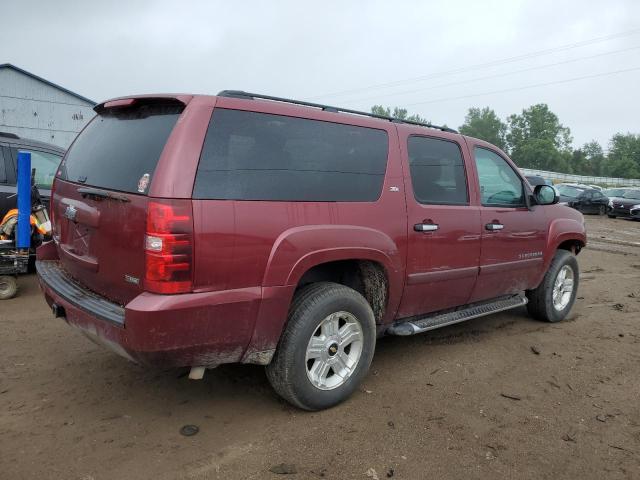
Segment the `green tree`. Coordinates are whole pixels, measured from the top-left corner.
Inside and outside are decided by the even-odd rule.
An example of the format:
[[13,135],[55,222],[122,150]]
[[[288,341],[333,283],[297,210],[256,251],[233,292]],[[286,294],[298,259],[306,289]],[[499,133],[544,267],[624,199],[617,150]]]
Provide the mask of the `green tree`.
[[565,173],[574,173],[580,175],[591,175],[590,170],[590,163],[588,159],[586,154],[583,149],[576,149],[571,153],[571,157],[569,162],[568,169]]
[[487,107],[481,108],[474,107],[469,109],[464,122],[459,128],[460,133],[466,135],[484,140],[504,150],[506,149],[506,135],[507,127],[505,123],[500,120],[495,111]]
[[402,108],[398,107],[394,107],[392,111],[390,107],[384,107],[381,105],[374,105],[371,109],[371,113],[384,116],[391,117],[399,119],[422,123],[431,123],[426,119],[417,114],[409,115],[407,109]]
[[586,156],[585,171],[582,175],[606,176],[606,159],[602,147],[597,141],[594,140],[585,144],[582,148],[582,150]]
[[568,169],[571,157],[571,145],[572,139],[569,128],[562,126],[556,114],[550,111],[546,104],[537,104],[526,109],[519,115],[514,114],[508,117],[508,131],[506,139],[513,160],[521,167],[525,167],[560,171],[564,171]]
[[610,176],[627,178],[640,178],[640,135],[628,133],[627,134],[617,133],[612,138],[610,142],[608,158],[608,173]]
[[549,139],[543,139],[533,138],[521,144],[515,152],[511,155],[513,160],[521,167],[560,172],[571,173],[569,167],[572,156],[571,152],[567,151],[560,151]]

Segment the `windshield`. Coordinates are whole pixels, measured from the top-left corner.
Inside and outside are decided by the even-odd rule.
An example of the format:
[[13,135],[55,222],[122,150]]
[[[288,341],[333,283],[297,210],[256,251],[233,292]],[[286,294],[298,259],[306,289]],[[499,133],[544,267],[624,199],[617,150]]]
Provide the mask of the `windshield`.
[[624,192],[624,190],[622,189],[607,189],[603,191],[604,194],[609,197],[620,197]]
[[575,198],[579,196],[585,190],[579,188],[567,185],[560,185],[556,187],[556,188],[560,195],[563,195],[569,197]]
[[626,191],[623,195],[622,198],[629,199],[640,200],[640,190],[628,190],[630,191]]

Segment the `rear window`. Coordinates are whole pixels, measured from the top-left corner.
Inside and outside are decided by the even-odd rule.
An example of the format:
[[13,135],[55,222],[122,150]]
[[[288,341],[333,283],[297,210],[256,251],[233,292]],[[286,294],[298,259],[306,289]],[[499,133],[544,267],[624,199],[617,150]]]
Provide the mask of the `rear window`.
[[213,114],[203,148],[195,184],[193,197],[200,199],[267,200],[276,201],[375,201],[380,195],[385,174],[388,150],[388,140],[386,131],[341,124],[262,113],[223,109],[216,109]]
[[[108,110],[96,116],[74,142],[61,167],[61,178],[71,181],[112,190],[134,193],[146,193],[146,188],[139,188],[139,183],[143,186],[150,183],[161,153],[173,128],[184,106],[172,104],[155,104],[138,106],[131,108]],[[144,178],[148,178],[148,182],[140,182]]]

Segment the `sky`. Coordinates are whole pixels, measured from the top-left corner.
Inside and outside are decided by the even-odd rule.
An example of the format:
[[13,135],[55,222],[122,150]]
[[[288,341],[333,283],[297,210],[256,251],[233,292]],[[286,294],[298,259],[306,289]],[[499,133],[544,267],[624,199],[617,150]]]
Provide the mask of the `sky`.
[[126,2],[3,0],[0,36],[0,64],[8,62],[97,101],[130,94],[172,92],[214,94],[223,89],[238,89],[368,111],[373,104],[404,107],[436,123],[458,128],[470,107],[492,107],[502,119],[537,103],[546,103],[571,130],[575,148],[594,139],[606,147],[614,132],[640,132],[640,1],[614,1],[432,1],[242,1],[130,1]]

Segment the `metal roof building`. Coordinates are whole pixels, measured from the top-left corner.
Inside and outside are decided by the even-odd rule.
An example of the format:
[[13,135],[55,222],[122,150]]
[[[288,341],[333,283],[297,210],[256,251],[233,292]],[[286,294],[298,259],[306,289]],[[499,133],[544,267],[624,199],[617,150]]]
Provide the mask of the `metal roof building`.
[[16,134],[20,137],[34,139],[67,148],[81,129],[95,114],[92,109],[96,102],[11,64],[0,64],[0,131]]

